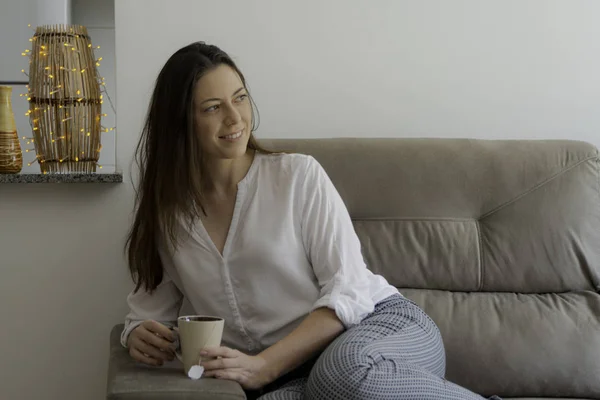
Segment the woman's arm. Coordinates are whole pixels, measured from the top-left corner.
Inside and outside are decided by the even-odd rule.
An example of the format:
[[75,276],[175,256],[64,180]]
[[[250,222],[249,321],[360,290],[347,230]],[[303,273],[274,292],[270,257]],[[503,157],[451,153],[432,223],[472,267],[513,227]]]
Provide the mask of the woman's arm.
[[183,295],[165,271],[163,275],[163,280],[151,294],[145,291],[143,287],[138,291],[134,293],[133,290],[127,297],[127,303],[129,307],[129,312],[125,318],[125,324],[124,329],[121,335],[121,343],[124,347],[128,347],[128,340],[130,333],[146,320],[153,320],[165,325],[175,326],[179,311],[183,301]]
[[271,382],[288,372],[298,367],[305,362],[309,360],[326,348],[332,341],[344,331],[344,326],[338,318],[333,310],[326,308],[320,308],[315,310],[306,317],[299,326],[284,338],[259,354],[266,362],[265,373],[267,380]]
[[326,308],[318,308],[312,312],[288,335],[256,356],[249,356],[239,351],[224,347],[208,348],[199,354],[203,356],[216,359],[200,363],[205,369],[204,376],[236,381],[246,389],[258,389],[270,383],[318,354],[331,342],[344,331],[344,327],[333,310]]

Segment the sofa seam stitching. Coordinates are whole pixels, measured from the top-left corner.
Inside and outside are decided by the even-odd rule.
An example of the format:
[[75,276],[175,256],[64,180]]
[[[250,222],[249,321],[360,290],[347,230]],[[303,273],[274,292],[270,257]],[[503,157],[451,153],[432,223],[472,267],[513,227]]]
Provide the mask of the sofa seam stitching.
[[592,155],[580,161],[573,165],[566,167],[559,171],[555,174],[551,176],[547,179],[534,186],[522,193],[491,210],[484,214],[479,217],[479,219],[483,219],[489,217],[504,208],[516,202],[527,195],[553,181],[561,176],[567,172],[579,166],[584,163],[597,158],[597,154]]
[[485,271],[483,257],[483,250],[482,235],[480,227],[480,221],[476,219],[476,229],[478,237],[478,242],[479,264],[479,286],[478,291],[482,291],[484,286],[484,277]]

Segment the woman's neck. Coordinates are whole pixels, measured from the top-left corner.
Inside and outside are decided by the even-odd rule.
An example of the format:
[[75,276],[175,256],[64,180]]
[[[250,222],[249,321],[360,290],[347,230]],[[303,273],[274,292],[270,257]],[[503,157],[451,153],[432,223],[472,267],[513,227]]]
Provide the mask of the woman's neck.
[[245,177],[249,170],[255,155],[255,150],[248,149],[246,153],[241,157],[234,159],[225,159],[207,160],[206,164],[205,187],[206,194],[219,197],[225,197],[236,193],[238,183]]

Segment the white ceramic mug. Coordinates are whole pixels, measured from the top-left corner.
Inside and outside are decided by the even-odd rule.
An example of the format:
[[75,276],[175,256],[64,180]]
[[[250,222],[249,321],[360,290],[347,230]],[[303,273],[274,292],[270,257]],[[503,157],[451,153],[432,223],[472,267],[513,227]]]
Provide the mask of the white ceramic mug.
[[224,323],[224,319],[219,317],[199,315],[191,315],[187,316],[180,316],[177,321],[178,325],[179,341],[179,346],[176,352],[177,358],[183,363],[186,376],[191,367],[209,358],[200,356],[200,351],[207,347],[217,347],[221,345]]

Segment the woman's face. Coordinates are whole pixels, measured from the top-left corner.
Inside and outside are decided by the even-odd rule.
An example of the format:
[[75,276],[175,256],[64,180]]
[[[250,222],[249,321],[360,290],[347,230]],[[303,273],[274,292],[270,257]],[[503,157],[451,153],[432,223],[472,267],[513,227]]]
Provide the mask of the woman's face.
[[194,114],[195,132],[200,138],[200,142],[204,153],[208,158],[231,159],[243,156],[246,151],[252,124],[252,111],[249,96],[240,78],[234,69],[226,65],[221,65],[208,72],[198,80],[194,90]]

